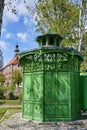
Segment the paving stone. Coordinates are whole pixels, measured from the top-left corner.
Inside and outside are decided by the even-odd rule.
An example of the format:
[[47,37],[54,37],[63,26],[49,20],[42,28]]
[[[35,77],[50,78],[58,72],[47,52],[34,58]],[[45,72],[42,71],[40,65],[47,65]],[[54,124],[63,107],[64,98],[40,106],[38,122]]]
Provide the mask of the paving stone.
[[87,119],[80,120],[67,122],[46,122],[42,123],[44,122],[33,121],[26,119],[24,119],[20,116],[23,114],[19,113],[15,113],[17,114],[12,115],[9,119],[5,120],[1,123],[0,124],[0,130],[87,130]]

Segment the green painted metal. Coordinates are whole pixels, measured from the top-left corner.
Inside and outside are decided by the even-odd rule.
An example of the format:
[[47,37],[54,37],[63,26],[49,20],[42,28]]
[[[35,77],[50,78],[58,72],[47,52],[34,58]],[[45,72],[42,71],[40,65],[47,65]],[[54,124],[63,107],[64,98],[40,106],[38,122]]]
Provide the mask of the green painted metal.
[[48,45],[54,46],[58,46],[58,48],[60,44],[62,39],[64,38],[58,34],[53,34],[49,33],[47,34],[38,36],[36,40],[37,41],[38,41],[40,47],[43,46],[50,46]]
[[87,111],[87,72],[83,72],[85,73],[81,73],[80,76],[80,82],[81,92],[82,94],[80,95],[82,95],[81,99],[82,97],[82,109],[83,111]]
[[[49,47],[47,46],[43,47],[43,46],[39,48],[31,51],[24,52],[19,54],[19,61],[21,65],[23,68],[23,96],[22,115],[25,119],[26,118],[34,120],[47,121],[68,121],[76,119],[80,116],[81,112],[80,93],[79,82],[80,68],[80,64],[82,59],[82,55],[74,49],[61,49],[57,47],[53,46]],[[42,36],[38,38],[43,38]],[[54,37],[57,35],[53,35]],[[47,39],[47,34],[46,37]]]

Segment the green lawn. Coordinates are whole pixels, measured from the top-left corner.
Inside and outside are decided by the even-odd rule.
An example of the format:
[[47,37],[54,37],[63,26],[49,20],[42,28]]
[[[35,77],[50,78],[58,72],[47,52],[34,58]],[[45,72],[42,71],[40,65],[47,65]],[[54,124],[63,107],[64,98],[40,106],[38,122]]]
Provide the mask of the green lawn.
[[3,107],[1,108],[0,109],[0,122],[4,121],[3,120],[8,118],[15,113],[21,112],[21,107]]
[[4,104],[13,105],[21,105],[21,101],[19,100],[8,100],[0,99],[0,105]]
[[7,110],[7,108],[0,108],[0,121],[1,119]]
[[[21,105],[21,101],[19,100],[0,100],[0,106],[1,104],[0,111],[0,122],[1,122],[5,119],[9,118],[12,114],[16,113],[21,112],[21,108],[22,110]],[[3,105],[4,105],[4,106],[3,107]],[[20,105],[20,106],[19,107],[19,105]]]

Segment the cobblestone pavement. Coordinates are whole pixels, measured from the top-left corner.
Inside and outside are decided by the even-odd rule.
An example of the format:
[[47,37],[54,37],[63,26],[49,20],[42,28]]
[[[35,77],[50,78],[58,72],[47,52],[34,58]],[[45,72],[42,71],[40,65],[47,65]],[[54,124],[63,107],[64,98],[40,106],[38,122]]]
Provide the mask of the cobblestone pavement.
[[13,115],[9,118],[10,119],[5,120],[1,123],[0,124],[0,130],[87,130],[87,119],[80,120],[69,122],[64,122],[66,123],[62,122],[54,122],[56,123],[52,122],[43,123],[41,122],[33,121],[21,118],[21,113],[17,113]]

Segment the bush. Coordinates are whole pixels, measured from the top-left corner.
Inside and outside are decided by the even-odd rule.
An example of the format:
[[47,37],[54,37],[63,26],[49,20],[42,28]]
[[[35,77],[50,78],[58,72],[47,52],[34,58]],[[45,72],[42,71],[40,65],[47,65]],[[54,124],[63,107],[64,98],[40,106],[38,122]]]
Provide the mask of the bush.
[[14,94],[15,86],[11,85],[8,86],[6,86],[5,89],[6,89],[5,94],[5,99],[14,99],[15,98],[13,92]]
[[4,99],[5,98],[4,93],[4,87],[2,87],[4,86],[0,87],[0,99]]
[[22,101],[22,91],[19,96],[19,100]]
[[13,92],[15,91],[15,86],[13,85],[9,85],[8,87],[7,85],[7,90]]
[[10,100],[13,100],[18,99],[18,96],[14,96],[13,92],[10,92],[8,96],[9,101]]

